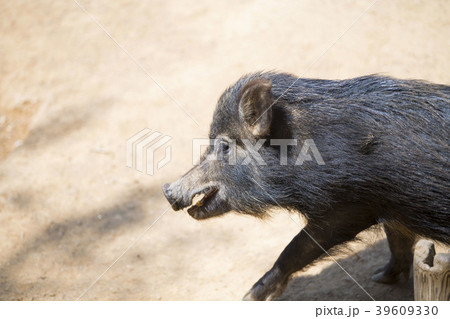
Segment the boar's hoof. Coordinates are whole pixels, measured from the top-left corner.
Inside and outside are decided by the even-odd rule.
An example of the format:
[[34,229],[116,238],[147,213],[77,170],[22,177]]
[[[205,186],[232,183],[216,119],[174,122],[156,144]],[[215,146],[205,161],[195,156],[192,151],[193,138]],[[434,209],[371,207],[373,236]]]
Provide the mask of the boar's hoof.
[[244,301],[256,301],[273,300],[282,294],[286,287],[288,279],[281,275],[281,272],[276,268],[274,268],[268,272],[247,292],[243,298]]
[[374,281],[379,283],[388,284],[392,284],[398,281],[398,276],[394,276],[390,274],[386,274],[384,271],[380,271],[382,272],[376,273],[370,278]]
[[400,274],[404,273],[405,280],[408,280],[409,276],[409,268],[408,266],[404,267],[394,267],[391,262],[375,270],[374,274],[371,279],[376,282],[386,284],[391,284],[396,283],[399,279]]

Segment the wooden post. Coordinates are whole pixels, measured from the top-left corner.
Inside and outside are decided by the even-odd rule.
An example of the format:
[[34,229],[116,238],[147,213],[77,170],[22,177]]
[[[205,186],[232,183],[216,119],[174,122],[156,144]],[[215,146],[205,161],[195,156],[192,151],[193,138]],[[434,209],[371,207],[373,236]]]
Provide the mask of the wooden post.
[[436,254],[433,242],[426,240],[420,240],[416,245],[414,257],[414,299],[417,301],[450,301],[450,253],[444,253]]

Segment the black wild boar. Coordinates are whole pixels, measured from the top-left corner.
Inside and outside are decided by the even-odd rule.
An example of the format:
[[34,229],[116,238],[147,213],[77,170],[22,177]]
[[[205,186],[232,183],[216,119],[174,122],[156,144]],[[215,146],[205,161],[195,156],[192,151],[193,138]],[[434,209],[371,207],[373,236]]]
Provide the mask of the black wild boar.
[[[450,207],[449,148],[450,86],[378,76],[366,76],[340,81],[309,79],[298,79],[292,75],[271,72],[246,75],[226,90],[219,99],[208,136],[215,141],[205,152],[199,165],[195,166],[177,181],[163,187],[164,193],[175,211],[190,206],[188,213],[196,219],[204,219],[233,211],[263,217],[268,209],[279,207],[301,213],[306,217],[307,225],[288,245],[272,267],[245,295],[245,299],[258,300],[273,299],[283,292],[290,275],[322,256],[324,251],[353,239],[361,231],[377,223],[384,223],[392,258],[372,277],[376,281],[386,283],[395,282],[400,275],[409,273],[414,243],[419,236],[450,244]],[[203,193],[196,203],[192,204],[193,196]]]

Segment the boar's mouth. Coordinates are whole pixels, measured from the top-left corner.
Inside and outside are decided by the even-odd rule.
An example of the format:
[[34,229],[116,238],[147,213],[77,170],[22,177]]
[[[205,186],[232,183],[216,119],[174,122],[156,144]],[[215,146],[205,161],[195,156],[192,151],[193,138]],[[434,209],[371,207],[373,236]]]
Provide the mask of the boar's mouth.
[[197,219],[201,219],[201,218],[198,213],[205,204],[215,195],[218,190],[218,188],[214,186],[210,186],[198,192],[193,194],[191,199],[192,203],[192,204],[187,210],[188,214]]

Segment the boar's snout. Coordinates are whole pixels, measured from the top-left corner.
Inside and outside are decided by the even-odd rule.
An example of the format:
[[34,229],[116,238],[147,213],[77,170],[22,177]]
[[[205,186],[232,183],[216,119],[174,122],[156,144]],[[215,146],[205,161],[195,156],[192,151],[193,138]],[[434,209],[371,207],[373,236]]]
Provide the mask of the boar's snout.
[[166,184],[163,185],[163,192],[165,196],[171,205],[173,210],[176,211],[180,210],[181,208],[178,204],[177,200],[174,197],[171,190],[170,185],[166,183]]

